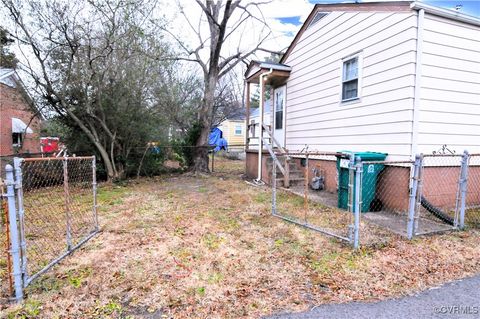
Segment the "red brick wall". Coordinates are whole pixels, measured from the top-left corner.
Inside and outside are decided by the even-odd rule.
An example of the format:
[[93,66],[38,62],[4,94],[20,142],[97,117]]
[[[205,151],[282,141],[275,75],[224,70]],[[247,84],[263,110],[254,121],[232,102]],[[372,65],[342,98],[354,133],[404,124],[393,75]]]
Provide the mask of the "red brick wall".
[[[423,194],[432,204],[446,210],[455,208],[455,204],[458,186],[458,180],[460,172],[460,166],[449,166],[445,167],[425,167],[423,173]],[[480,166],[470,166],[468,170],[468,178],[466,204],[469,206],[472,205],[480,205]]]
[[[33,114],[30,109],[22,94],[18,89],[10,87],[0,83],[0,156],[10,155],[14,153],[14,150],[12,144],[12,117],[17,118],[28,124]],[[19,153],[36,153],[40,152],[39,132],[40,130],[40,120],[36,117],[29,126],[33,131],[35,133],[27,134],[25,135],[21,149],[18,150]]]
[[410,167],[386,166],[378,176],[376,190],[376,196],[382,203],[384,208],[391,211],[404,212],[408,211],[409,199]]
[[[250,150],[246,152],[246,175],[250,178],[255,180],[258,176],[258,151]],[[270,158],[270,155],[265,152],[262,155],[262,180],[267,183],[270,183],[271,178],[267,170],[267,162]]]
[[[447,167],[425,167],[423,171],[423,194],[432,204],[445,210],[454,208],[460,170],[460,166],[449,166]],[[389,211],[396,211],[400,213],[408,211],[409,197],[410,167],[390,166],[386,166],[378,177],[376,191],[376,197],[381,200],[384,208]],[[338,177],[337,176],[336,161],[310,159],[309,162],[310,173],[315,166],[324,171],[326,191],[334,193],[337,192]],[[480,166],[470,166],[468,174],[468,191],[466,201],[467,205],[480,205]],[[257,178],[258,153],[247,152],[246,157],[246,174],[251,178]],[[263,166],[263,180],[268,183],[271,182],[265,167],[270,154],[264,154]],[[295,159],[300,169],[300,159]]]
[[[317,168],[323,172],[325,186],[325,190],[332,193],[337,192],[338,186],[338,177],[336,165],[336,161],[328,160],[309,159],[309,179],[313,178],[313,168]],[[296,159],[297,164],[298,168],[303,168],[300,163],[301,163],[301,159]]]
[[466,201],[467,205],[473,206],[474,205],[480,205],[480,166],[470,166],[468,170],[467,193]]

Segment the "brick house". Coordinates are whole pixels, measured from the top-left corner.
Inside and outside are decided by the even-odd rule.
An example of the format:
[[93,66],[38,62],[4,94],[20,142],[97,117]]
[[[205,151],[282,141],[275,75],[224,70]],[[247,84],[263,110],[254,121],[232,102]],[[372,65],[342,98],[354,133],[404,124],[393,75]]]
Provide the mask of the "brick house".
[[35,115],[34,108],[31,100],[23,87],[22,83],[15,70],[0,68],[0,156],[6,156],[19,153],[40,153],[40,144],[39,137],[41,120],[40,117]]

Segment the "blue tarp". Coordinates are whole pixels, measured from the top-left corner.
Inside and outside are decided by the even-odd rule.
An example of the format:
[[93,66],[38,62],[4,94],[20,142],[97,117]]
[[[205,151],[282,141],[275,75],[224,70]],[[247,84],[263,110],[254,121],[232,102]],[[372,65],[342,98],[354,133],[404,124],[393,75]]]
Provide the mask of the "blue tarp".
[[215,152],[217,152],[223,149],[226,150],[228,146],[227,142],[223,137],[223,132],[218,128],[213,128],[211,131],[209,138],[209,145],[214,146],[215,146],[214,151]]

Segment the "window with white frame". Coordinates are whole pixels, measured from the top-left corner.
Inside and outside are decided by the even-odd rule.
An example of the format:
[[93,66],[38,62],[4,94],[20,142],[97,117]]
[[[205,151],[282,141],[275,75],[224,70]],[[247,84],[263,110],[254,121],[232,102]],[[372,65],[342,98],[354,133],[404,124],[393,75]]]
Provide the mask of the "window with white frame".
[[13,147],[21,147],[23,141],[22,136],[23,138],[22,133],[18,133],[14,132],[13,134],[12,132],[12,143]]
[[242,135],[242,126],[240,125],[235,125],[235,135]]
[[342,101],[347,101],[356,99],[360,98],[359,97],[360,82],[359,84],[360,77],[360,59],[359,55],[358,55],[343,59],[342,76]]

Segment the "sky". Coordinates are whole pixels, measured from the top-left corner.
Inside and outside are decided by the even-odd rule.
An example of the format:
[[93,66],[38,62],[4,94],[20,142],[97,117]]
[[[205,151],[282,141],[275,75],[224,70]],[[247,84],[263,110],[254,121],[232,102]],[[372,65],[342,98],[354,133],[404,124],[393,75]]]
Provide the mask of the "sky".
[[[272,38],[265,43],[265,46],[275,50],[284,50],[288,47],[313,8],[314,4],[319,3],[328,3],[351,2],[355,0],[332,0],[328,1],[320,0],[272,0],[271,2],[262,6],[261,10],[268,24],[272,31]],[[454,9],[458,4],[460,12],[480,18],[480,0],[460,0],[456,1],[436,0],[423,0],[422,2],[432,5],[448,9]],[[259,52],[256,58],[261,59],[269,54]],[[370,2],[379,0],[359,0],[359,2]],[[253,34],[255,28],[252,28],[247,31]]]
[[[314,4],[320,3],[330,3],[353,2],[353,0],[349,1],[337,1],[333,0],[329,1],[315,0],[299,0],[293,1],[275,0],[263,8],[267,11],[272,10],[271,18],[272,18],[286,30],[278,31],[283,33],[285,40],[279,40],[278,42],[283,43],[291,41],[303,23],[313,7]],[[458,4],[460,12],[480,18],[480,0],[460,0],[456,1],[434,0],[425,0],[421,2],[448,9],[454,9]],[[278,6],[284,6],[292,9],[287,11],[279,10]],[[370,2],[374,0],[366,0],[358,2]]]
[[[250,19],[227,40],[222,50],[222,56],[228,56],[239,51],[244,52],[249,51],[253,48],[263,39],[264,41],[261,47],[276,51],[285,51],[288,47],[313,8],[315,3],[353,2],[355,0],[332,0],[328,1],[320,0],[271,0],[270,2],[261,0],[244,0],[244,5],[252,2],[265,3],[257,7],[249,7],[253,15],[266,22],[267,26],[254,19]],[[201,11],[198,5],[192,0],[161,0],[158,10],[154,14],[164,16],[169,23],[171,33],[173,34],[191,49],[198,47],[199,39],[198,30],[200,30],[200,39],[207,40],[209,32],[205,17],[201,15]],[[460,12],[480,18],[480,0],[460,0],[456,1],[436,0],[424,0],[425,3],[453,10],[457,5],[461,5]],[[270,54],[258,50],[250,59],[263,60]],[[200,51],[204,61],[208,55],[208,46]],[[235,21],[238,17],[232,17],[231,21]],[[357,0],[367,2],[374,0]],[[237,10],[237,15],[243,11]],[[172,37],[172,43],[176,43]]]

